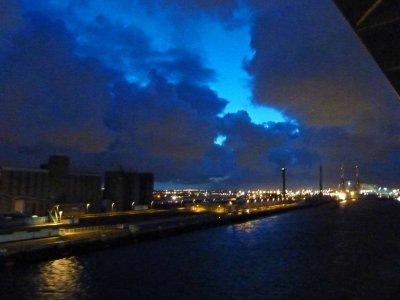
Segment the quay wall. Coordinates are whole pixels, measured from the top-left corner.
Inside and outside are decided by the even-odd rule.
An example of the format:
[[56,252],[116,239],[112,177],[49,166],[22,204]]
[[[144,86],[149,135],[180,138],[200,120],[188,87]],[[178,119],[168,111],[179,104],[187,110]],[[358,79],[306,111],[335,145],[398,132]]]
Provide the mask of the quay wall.
[[[67,240],[45,245],[30,247],[12,251],[5,251],[0,247],[0,267],[10,266],[76,255],[99,250],[111,247],[125,245],[147,240],[162,238],[187,232],[218,226],[239,223],[259,218],[295,210],[313,207],[333,202],[325,200],[324,202],[308,203],[304,205],[298,205],[294,204],[269,210],[262,210],[250,213],[234,214],[212,214],[212,213],[162,219],[128,224],[115,224],[112,226],[103,226],[109,228],[114,228],[114,231],[102,232],[100,226],[95,226],[96,233],[87,238],[78,240]],[[78,230],[89,231],[92,229],[83,227],[74,229],[76,233]],[[66,234],[65,230],[61,235]]]
[[[43,238],[59,236],[59,229],[57,228],[48,228],[44,229],[41,229],[29,231],[18,231],[10,233],[0,235],[0,242],[1,243],[26,240]],[[0,248],[1,248],[1,244],[0,244]]]

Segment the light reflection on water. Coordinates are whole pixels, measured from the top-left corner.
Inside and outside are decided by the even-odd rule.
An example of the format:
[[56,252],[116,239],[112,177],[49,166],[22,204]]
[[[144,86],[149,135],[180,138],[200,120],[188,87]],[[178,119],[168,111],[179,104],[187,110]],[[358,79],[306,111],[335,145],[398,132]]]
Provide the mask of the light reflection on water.
[[372,201],[351,202],[344,206],[327,206],[292,212],[234,225],[219,227],[191,233],[88,254],[24,267],[0,271],[0,299],[187,299],[365,299],[399,299],[400,290],[398,278],[400,271],[400,202]]
[[84,289],[82,288],[83,280],[83,274],[84,268],[76,257],[69,257],[48,262],[40,265],[34,278],[34,286],[36,289],[33,293],[42,299],[72,299],[79,295],[81,298],[84,294]]
[[250,234],[256,229],[255,222],[246,222],[244,223],[240,223],[232,226],[234,229],[242,231],[246,233]]
[[252,238],[256,232],[269,230],[269,231],[278,229],[277,227],[276,229],[277,223],[277,216],[270,216],[270,217],[263,219],[254,220],[236,224],[227,227],[227,230],[231,232],[236,232],[241,234],[239,235],[246,235],[246,238]]

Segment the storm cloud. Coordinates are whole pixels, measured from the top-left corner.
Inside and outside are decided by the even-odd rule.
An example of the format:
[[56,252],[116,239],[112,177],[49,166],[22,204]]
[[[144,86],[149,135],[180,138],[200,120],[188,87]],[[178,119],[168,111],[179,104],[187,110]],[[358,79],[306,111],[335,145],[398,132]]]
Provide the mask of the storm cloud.
[[[1,3],[0,18],[0,165],[34,166],[46,160],[47,154],[64,153],[72,157],[73,167],[80,170],[101,172],[122,167],[129,170],[154,172],[158,183],[221,188],[279,187],[281,166],[287,167],[288,181],[292,186],[317,186],[318,166],[324,164],[326,182],[334,186],[337,182],[340,163],[344,163],[350,169],[357,161],[367,182],[396,182],[400,172],[395,166],[399,161],[400,129],[397,123],[400,111],[398,100],[389,85],[330,1],[305,0],[299,1],[210,1],[206,0],[124,1],[67,1],[60,3],[49,1],[6,1]],[[241,26],[250,27],[251,48],[254,52],[243,58],[243,74],[250,74],[252,99],[255,104],[277,108],[285,114],[286,122],[254,124],[245,109],[232,113],[224,113],[226,106],[237,99],[224,99],[210,85],[219,79],[220,70],[210,67],[203,41],[208,22],[218,23],[228,31]],[[216,137],[223,137],[221,143],[215,143]]]

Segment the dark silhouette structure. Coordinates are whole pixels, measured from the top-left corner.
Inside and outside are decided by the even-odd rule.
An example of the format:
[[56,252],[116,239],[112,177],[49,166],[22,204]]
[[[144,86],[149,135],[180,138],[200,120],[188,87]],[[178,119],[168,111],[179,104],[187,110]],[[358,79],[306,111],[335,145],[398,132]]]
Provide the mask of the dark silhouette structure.
[[361,185],[359,171],[359,167],[357,164],[355,167],[356,177],[355,185],[355,189],[358,193],[361,189]]
[[346,190],[345,181],[344,167],[342,163],[340,170],[341,172],[340,179],[339,190],[343,192]]
[[283,200],[286,200],[286,170],[284,167],[281,169],[282,173],[282,190]]
[[320,165],[319,170],[319,186],[320,196],[322,196],[323,192],[323,180],[322,165]]
[[66,204],[81,203],[83,208],[88,203],[94,206],[101,200],[101,187],[102,177],[100,174],[80,173],[70,173],[70,157],[63,155],[50,156],[47,164],[43,164],[40,169],[15,168],[9,167],[3,168],[0,176],[0,213],[16,211],[29,214],[37,214],[44,215],[53,206],[59,204]]
[[396,0],[334,0],[334,2],[357,34],[388,79],[399,95],[400,93],[400,34],[400,1]]
[[142,173],[126,172],[122,170],[116,171],[109,171],[105,173],[104,209],[109,210],[130,210],[139,205],[150,205],[152,200],[154,181],[154,175],[151,173]]

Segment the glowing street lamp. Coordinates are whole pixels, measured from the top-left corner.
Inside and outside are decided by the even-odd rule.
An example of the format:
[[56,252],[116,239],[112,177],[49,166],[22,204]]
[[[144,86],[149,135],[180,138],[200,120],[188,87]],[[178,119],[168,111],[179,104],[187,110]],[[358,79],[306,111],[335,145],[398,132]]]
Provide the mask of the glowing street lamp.
[[135,203],[135,202],[132,202],[131,207],[133,211]]
[[114,207],[115,203],[113,202],[111,205],[111,211],[114,211]]
[[55,205],[55,217],[57,222],[59,222],[59,205]]
[[62,216],[63,211],[59,211],[59,222],[61,222]]
[[86,213],[90,212],[89,211],[89,209],[90,203],[87,203],[86,206]]

